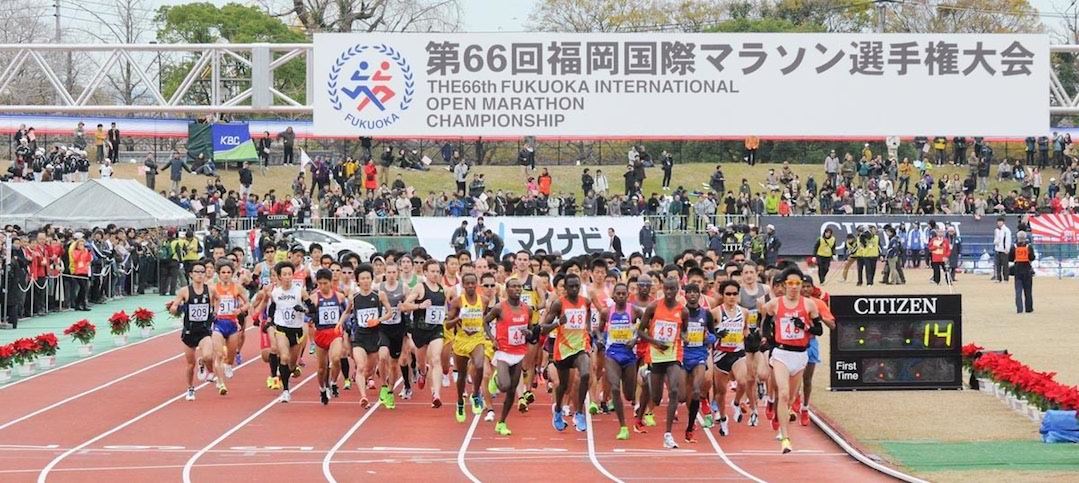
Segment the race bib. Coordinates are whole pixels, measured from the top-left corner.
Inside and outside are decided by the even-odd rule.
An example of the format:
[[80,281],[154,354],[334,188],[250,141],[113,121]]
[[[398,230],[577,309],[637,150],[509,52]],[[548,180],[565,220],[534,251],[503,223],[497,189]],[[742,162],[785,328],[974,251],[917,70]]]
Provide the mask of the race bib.
[[426,312],[425,323],[429,325],[443,325],[446,317],[446,306],[430,306]]
[[288,309],[282,311],[279,313],[282,319],[282,322],[290,323],[296,321],[296,313],[293,309]]
[[690,320],[688,326],[687,337],[686,341],[688,346],[695,347],[700,347],[704,345],[705,333],[704,324],[699,321]]
[[564,316],[566,320],[565,328],[573,330],[582,330],[586,329],[586,310],[583,308],[576,308],[574,309],[569,309],[564,311]]
[[721,347],[730,348],[737,348],[741,346],[743,342],[743,334],[741,330],[737,330],[735,331],[730,331],[721,339],[720,343]]
[[608,334],[610,343],[615,344],[626,344],[630,342],[633,337],[633,327],[628,325],[626,326],[611,326]]
[[218,309],[218,314],[230,314],[234,313],[237,304],[235,298],[231,296],[222,296],[219,298]]
[[600,319],[598,311],[593,310],[590,315],[590,329],[592,332],[596,332],[600,330],[602,324]]
[[323,326],[334,325],[339,321],[340,315],[340,307],[335,305],[331,306],[321,306],[318,310],[318,324]]
[[790,317],[784,317],[780,322],[781,334],[782,340],[796,341],[804,338],[804,330],[796,327],[793,321]]
[[369,328],[376,325],[379,317],[379,310],[376,308],[365,308],[356,310],[355,314],[358,328]]
[[305,286],[304,279],[293,279],[292,282],[292,287],[295,288],[304,288]]
[[399,307],[395,306],[391,308],[392,317],[387,321],[383,324],[392,325],[399,324],[401,321],[401,317]]
[[526,338],[529,331],[527,325],[514,325],[508,327],[508,341],[511,346],[522,346],[526,344]]
[[469,334],[474,334],[483,330],[482,322],[483,317],[482,308],[476,307],[462,307],[460,314],[462,326],[462,329]]
[[746,321],[747,327],[753,328],[757,327],[758,316],[758,312],[755,310],[749,310],[748,318],[747,316]]
[[188,306],[189,316],[190,321],[206,322],[209,318],[209,304],[194,304]]
[[668,344],[673,343],[679,330],[679,325],[677,322],[661,320],[656,320],[653,324],[653,338],[657,340]]

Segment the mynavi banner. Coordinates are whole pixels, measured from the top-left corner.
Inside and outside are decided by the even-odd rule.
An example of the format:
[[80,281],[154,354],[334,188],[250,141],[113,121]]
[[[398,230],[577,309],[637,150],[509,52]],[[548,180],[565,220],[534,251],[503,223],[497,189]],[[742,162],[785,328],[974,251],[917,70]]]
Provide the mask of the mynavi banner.
[[[839,215],[783,216],[766,215],[760,217],[760,226],[773,225],[776,229],[776,234],[781,242],[780,256],[795,256],[810,255],[815,242],[825,229],[831,228],[837,240],[837,247],[842,244],[848,234],[856,234],[859,227],[877,226],[882,240],[885,236],[883,228],[888,225],[908,231],[916,228],[920,230],[933,226],[938,229],[946,229],[950,226],[955,228],[959,236],[968,240],[976,239],[992,241],[998,215],[988,215],[980,218],[968,215]],[[1014,233],[1017,221],[1017,215],[1005,215],[1006,224]]]
[[[316,34],[314,41],[314,127],[321,136],[516,138],[522,136],[570,138],[709,139],[749,136],[794,137],[955,135],[1012,136],[1044,132],[1048,113],[1049,52],[1047,35],[989,34],[809,34],[537,33],[390,33]],[[927,116],[925,108],[940,98],[963,109],[939,109]],[[866,113],[869,105],[887,106],[881,113]]]
[[[550,254],[561,254],[563,258],[610,251],[611,243],[610,230],[620,239],[623,254],[627,256],[641,250],[638,236],[643,224],[643,218],[631,216],[609,217],[604,216],[586,217],[485,217],[482,231],[489,229],[504,241],[503,253],[511,253],[524,249],[534,254],[540,251]],[[472,238],[478,218],[444,217],[412,217],[411,221],[420,244],[434,257],[441,259],[454,253],[452,241],[457,229],[463,226],[468,230],[468,250],[475,253]]]

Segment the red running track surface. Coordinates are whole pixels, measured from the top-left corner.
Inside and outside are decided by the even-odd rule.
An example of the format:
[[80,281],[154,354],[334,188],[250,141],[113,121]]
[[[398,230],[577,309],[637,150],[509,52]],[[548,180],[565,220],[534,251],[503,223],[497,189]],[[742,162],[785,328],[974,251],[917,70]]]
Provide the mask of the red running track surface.
[[219,397],[211,384],[199,389],[196,402],[183,401],[182,347],[173,333],[0,390],[0,482],[89,481],[162,482],[185,481],[327,481],[348,482],[392,478],[397,481],[514,481],[548,479],[567,481],[705,480],[820,481],[823,474],[830,481],[881,481],[887,478],[857,463],[814,427],[791,426],[795,453],[782,455],[766,420],[756,429],[732,423],[732,435],[721,438],[713,427],[714,444],[699,427],[696,443],[683,443],[686,409],[681,406],[673,432],[681,448],[673,451],[661,448],[665,409],[655,411],[658,425],[625,441],[615,441],[618,425],[614,414],[592,416],[590,432],[576,432],[567,414],[568,430],[559,433],[551,427],[551,396],[541,390],[527,414],[512,410],[507,423],[514,434],[504,438],[494,433],[494,425],[468,413],[465,424],[454,421],[454,388],[443,388],[444,407],[432,410],[430,391],[416,390],[412,401],[398,400],[394,411],[378,406],[362,410],[357,387],[325,406],[319,403],[312,356],[305,356],[309,370],[293,382],[293,403],[275,403],[278,393],[265,389],[266,365],[257,360],[257,343],[249,342],[243,352],[246,362],[229,382],[230,394]]

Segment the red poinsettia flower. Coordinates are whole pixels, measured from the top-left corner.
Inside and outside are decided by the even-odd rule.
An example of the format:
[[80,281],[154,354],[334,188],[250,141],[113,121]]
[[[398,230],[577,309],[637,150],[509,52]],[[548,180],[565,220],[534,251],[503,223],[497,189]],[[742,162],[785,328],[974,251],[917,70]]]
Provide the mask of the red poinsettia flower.
[[0,369],[4,369],[11,368],[13,364],[13,360],[15,355],[15,351],[12,345],[10,344],[6,345],[0,346]]
[[121,311],[113,314],[108,320],[110,327],[110,332],[115,335],[121,335],[127,333],[130,327],[131,319],[125,311]]
[[14,341],[11,345],[14,350],[14,360],[18,365],[32,361],[37,355],[38,345],[33,339],[27,338],[21,338]]
[[38,350],[39,354],[47,356],[55,356],[59,346],[58,340],[54,333],[42,333],[34,339],[38,346]]
[[88,344],[93,339],[96,334],[96,327],[86,319],[84,319],[74,323],[64,331],[64,335],[71,335],[75,341],[76,340],[83,344]]
[[972,343],[966,345],[961,348],[961,354],[964,359],[972,359],[977,353],[982,351],[985,348]]
[[136,326],[141,327],[149,327],[153,325],[154,312],[153,312],[148,309],[139,307],[133,314],[133,318]]

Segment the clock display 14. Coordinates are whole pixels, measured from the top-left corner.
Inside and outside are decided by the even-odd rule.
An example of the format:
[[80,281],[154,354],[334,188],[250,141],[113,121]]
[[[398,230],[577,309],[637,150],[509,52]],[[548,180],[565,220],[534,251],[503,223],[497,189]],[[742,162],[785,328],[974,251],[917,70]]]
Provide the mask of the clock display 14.
[[838,343],[837,349],[844,351],[867,351],[954,350],[959,342],[953,332],[954,320],[929,320],[925,319],[911,320],[872,320],[849,319],[838,321],[841,327],[837,327]]

